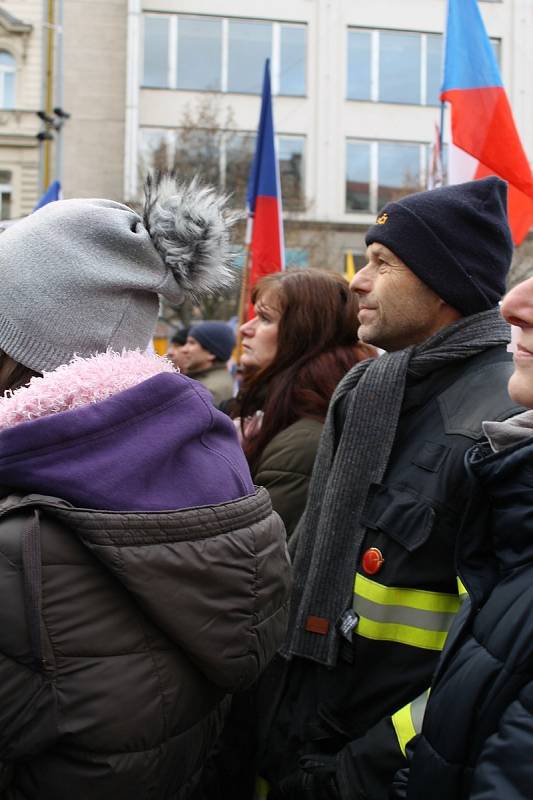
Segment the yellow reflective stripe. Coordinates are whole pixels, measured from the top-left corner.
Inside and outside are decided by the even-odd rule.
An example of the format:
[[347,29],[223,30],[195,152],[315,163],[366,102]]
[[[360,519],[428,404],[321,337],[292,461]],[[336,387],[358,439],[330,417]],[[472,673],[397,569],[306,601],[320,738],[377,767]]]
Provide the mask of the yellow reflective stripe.
[[386,586],[371,580],[357,572],[355,580],[353,607],[359,619],[355,632],[358,636],[378,640],[391,641],[425,649],[439,650],[443,648],[449,628],[460,605],[460,600],[457,595],[414,589]]
[[270,790],[270,784],[263,777],[257,776],[252,800],[267,800]]
[[466,588],[459,577],[457,575],[457,580],[458,592],[461,602],[464,600],[464,596],[469,594]]
[[419,610],[454,613],[460,608],[460,602],[457,595],[421,590],[386,586],[365,578],[362,574],[356,573],[354,588],[354,592],[364,598],[383,605],[392,605],[405,606]]
[[413,737],[421,732],[423,719],[426,705],[430,690],[426,690],[412,702],[403,707],[391,717],[400,748],[404,756],[406,755],[406,746]]
[[409,704],[401,709],[392,716],[392,721],[402,754],[406,757],[406,747],[408,743],[416,734],[412,721]]
[[365,638],[377,640],[391,641],[430,650],[443,650],[448,631],[434,631],[396,623],[376,622],[360,616],[355,633]]

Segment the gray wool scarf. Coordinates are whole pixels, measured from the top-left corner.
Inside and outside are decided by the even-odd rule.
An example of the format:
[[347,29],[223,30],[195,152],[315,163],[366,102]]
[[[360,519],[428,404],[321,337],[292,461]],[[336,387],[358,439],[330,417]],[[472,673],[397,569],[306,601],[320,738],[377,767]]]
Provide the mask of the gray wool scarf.
[[[396,435],[408,374],[422,378],[441,368],[471,357],[492,347],[510,342],[510,328],[502,319],[497,308],[460,319],[441,330],[422,344],[359,363],[341,381],[332,398],[320,442],[311,481],[306,509],[297,529],[297,547],[294,562],[294,585],[287,638],[281,653],[286,657],[299,656],[333,667],[337,659],[339,640],[337,625],[341,616],[352,604],[354,576],[365,531],[361,519],[369,487],[383,479]],[[342,430],[335,430],[336,411],[342,400],[344,414]],[[320,633],[305,630],[309,617],[317,618]]]

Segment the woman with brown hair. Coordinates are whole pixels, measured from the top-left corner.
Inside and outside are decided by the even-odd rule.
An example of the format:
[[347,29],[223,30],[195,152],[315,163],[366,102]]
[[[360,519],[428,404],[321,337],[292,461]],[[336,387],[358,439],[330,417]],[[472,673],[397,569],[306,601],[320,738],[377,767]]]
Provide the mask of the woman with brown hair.
[[243,447],[255,482],[269,489],[273,505],[284,521],[289,537],[292,533],[305,507],[308,487],[324,419],[332,393],[344,374],[359,361],[376,355],[375,349],[357,341],[357,299],[342,276],[336,273],[307,269],[273,273],[263,279],[253,288],[254,317],[241,327],[243,382],[238,402]]

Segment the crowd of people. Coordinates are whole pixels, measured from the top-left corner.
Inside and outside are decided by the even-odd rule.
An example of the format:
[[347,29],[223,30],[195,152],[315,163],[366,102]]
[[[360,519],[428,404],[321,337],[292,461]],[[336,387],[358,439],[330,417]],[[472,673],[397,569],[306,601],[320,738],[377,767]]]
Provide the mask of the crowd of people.
[[403,800],[524,800],[533,797],[533,601],[532,456],[533,440],[533,277],[504,294],[514,246],[507,222],[507,186],[495,177],[410,195],[386,204],[366,234],[367,262],[350,283],[333,271],[301,269],[271,274],[252,288],[253,315],[238,331],[241,349],[238,382],[226,367],[237,342],[231,326],[212,319],[175,332],[166,359],[149,351],[161,294],[174,305],[222,289],[229,279],[231,217],[214,191],[162,176],[146,184],[143,212],[106,200],[54,201],[0,235],[0,797],[10,800]]

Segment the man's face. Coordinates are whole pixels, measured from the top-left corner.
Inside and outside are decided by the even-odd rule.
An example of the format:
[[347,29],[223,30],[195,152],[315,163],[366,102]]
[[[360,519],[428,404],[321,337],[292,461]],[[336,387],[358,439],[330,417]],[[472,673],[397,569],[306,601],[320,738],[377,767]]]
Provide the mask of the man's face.
[[175,367],[181,371],[185,371],[186,367],[186,358],[183,353],[185,345],[182,345],[172,342],[169,345],[167,352],[167,357],[172,363]]
[[188,373],[198,372],[210,368],[215,360],[215,356],[207,350],[203,348],[198,341],[191,336],[188,336],[186,343],[181,350],[185,360],[185,371]]
[[358,335],[362,341],[379,347],[387,351],[396,351],[411,345],[423,342],[443,327],[462,316],[449,306],[431,289],[422,282],[395,254],[382,244],[372,243],[367,249],[367,265],[358,271],[350,284],[350,289],[357,293],[359,302],[358,320],[360,324]]
[[516,338],[514,354],[514,371],[509,381],[508,389],[512,399],[528,408],[533,408],[533,279],[529,279],[515,286],[503,299],[501,309],[503,317],[511,324],[519,328]]

